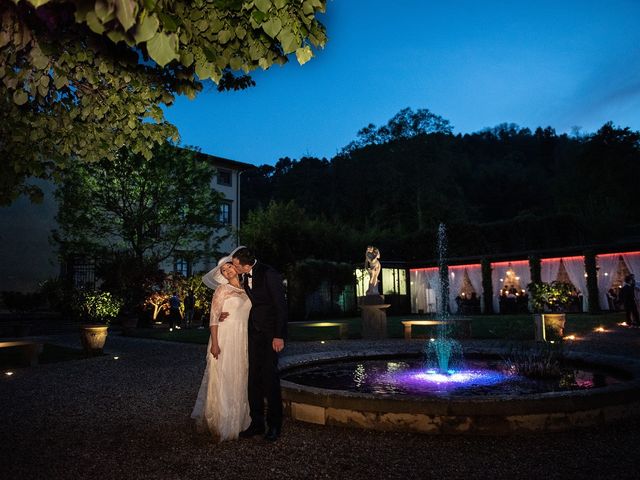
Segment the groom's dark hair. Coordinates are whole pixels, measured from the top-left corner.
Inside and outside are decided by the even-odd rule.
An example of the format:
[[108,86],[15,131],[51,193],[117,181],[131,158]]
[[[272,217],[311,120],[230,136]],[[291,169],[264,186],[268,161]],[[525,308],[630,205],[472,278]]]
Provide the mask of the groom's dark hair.
[[250,248],[245,247],[237,251],[233,254],[233,258],[237,258],[241,265],[253,265],[256,259],[254,252]]

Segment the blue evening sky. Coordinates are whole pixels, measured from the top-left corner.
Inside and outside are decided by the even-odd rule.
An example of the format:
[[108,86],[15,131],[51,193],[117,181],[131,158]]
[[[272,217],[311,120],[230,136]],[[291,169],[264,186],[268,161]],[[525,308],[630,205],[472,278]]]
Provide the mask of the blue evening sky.
[[451,121],[455,133],[473,132],[508,121],[525,127],[552,126],[561,134],[579,126],[583,132],[593,132],[608,121],[640,131],[640,0],[531,1],[517,0],[452,1],[418,0],[329,0],[326,14],[321,17],[330,38],[326,48],[302,68],[296,61],[253,75],[258,85],[246,91],[219,93],[210,84],[193,102],[181,97],[166,113],[167,119],[178,126],[183,144],[200,147],[203,152],[253,164],[273,164],[281,157],[313,156],[330,158],[356,137],[357,130],[370,123],[382,125],[403,107],[425,108]]

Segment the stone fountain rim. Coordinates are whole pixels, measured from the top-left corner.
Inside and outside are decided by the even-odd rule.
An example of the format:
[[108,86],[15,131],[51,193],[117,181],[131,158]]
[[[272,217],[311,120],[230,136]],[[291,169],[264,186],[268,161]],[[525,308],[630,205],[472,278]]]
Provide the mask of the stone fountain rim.
[[[640,361],[623,357],[583,352],[569,352],[565,355],[571,360],[583,362],[622,371],[630,375],[632,379],[618,384],[585,390],[550,392],[520,396],[508,395],[485,397],[461,396],[437,397],[423,397],[412,395],[396,396],[354,392],[306,386],[283,380],[282,384],[284,401],[295,402],[325,408],[337,408],[376,413],[421,413],[431,415],[474,416],[472,417],[526,415],[577,412],[640,402]],[[361,350],[355,349],[309,353],[290,356],[281,360],[280,370],[284,373],[291,369],[339,360],[352,360],[417,354],[415,350],[407,350],[406,346],[396,345]],[[470,354],[487,355],[497,355],[509,353],[509,348],[501,347],[466,346],[465,351]]]

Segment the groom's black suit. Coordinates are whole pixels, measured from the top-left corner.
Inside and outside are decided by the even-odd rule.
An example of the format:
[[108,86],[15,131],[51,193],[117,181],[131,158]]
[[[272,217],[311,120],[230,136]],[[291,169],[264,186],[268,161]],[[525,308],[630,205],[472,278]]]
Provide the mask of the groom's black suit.
[[265,264],[258,262],[253,267],[251,273],[251,289],[245,281],[245,288],[252,303],[249,319],[249,369],[248,392],[252,424],[263,429],[264,423],[264,398],[267,397],[267,423],[270,428],[280,429],[282,421],[282,405],[278,367],[278,354],[273,350],[272,343],[274,338],[286,339],[287,330],[287,306],[284,294],[281,275],[273,268]]

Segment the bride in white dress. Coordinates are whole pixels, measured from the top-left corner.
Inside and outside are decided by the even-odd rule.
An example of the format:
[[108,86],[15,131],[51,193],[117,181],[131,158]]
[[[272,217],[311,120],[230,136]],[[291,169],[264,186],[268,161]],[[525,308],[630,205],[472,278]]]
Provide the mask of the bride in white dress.
[[[206,367],[191,418],[195,419],[197,428],[202,431],[209,430],[217,441],[237,439],[239,432],[247,428],[250,422],[247,387],[248,377],[248,342],[247,338],[248,318],[251,307],[251,303],[246,293],[239,283],[237,272],[231,263],[231,256],[220,259],[217,267],[207,274],[203,280],[208,286],[217,286],[212,301],[210,316],[210,337],[206,357]],[[219,323],[220,312],[229,312],[223,323]]]

